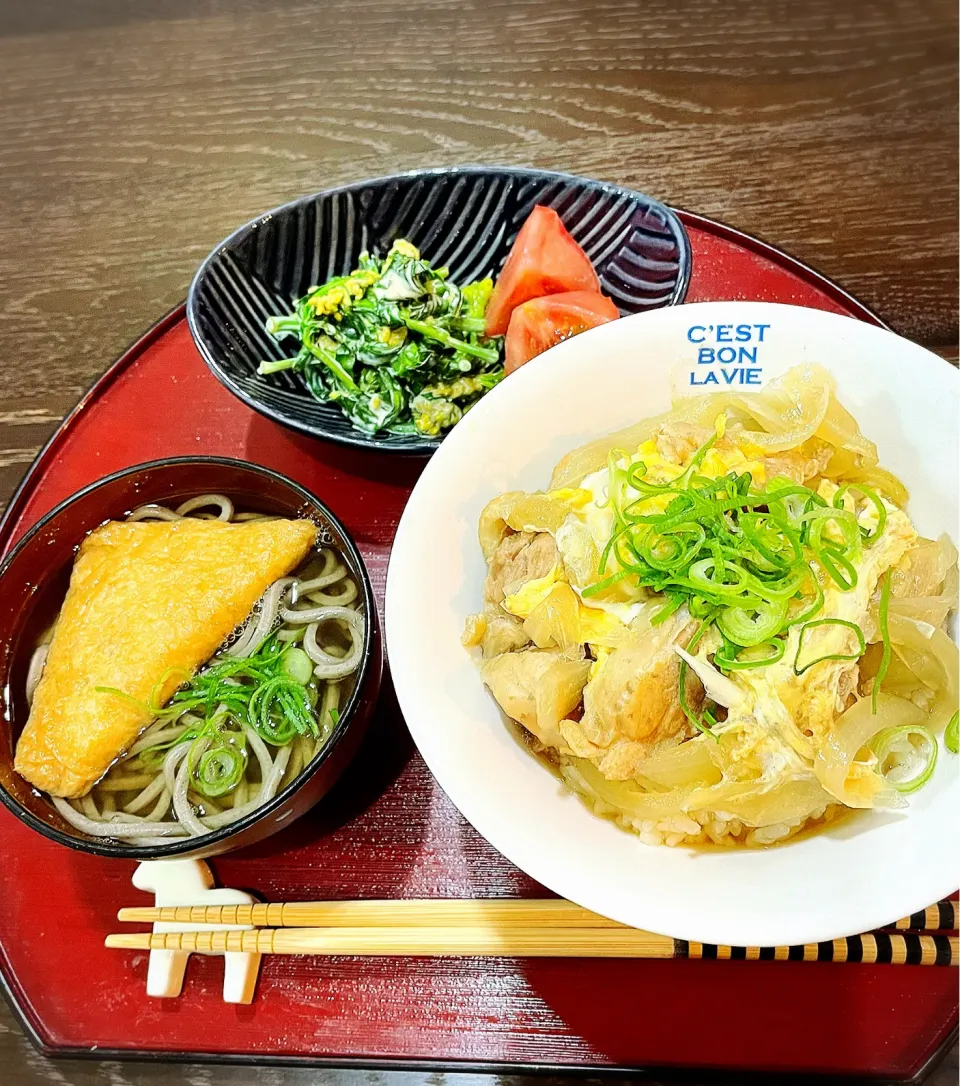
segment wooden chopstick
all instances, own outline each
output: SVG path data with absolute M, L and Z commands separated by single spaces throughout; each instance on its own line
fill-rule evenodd
M 397 899 L 389 900 L 327 901 L 239 905 L 183 906 L 124 908 L 119 911 L 117 920 L 135 922 L 222 923 L 280 928 L 306 928 L 475 927 L 488 926 L 500 929 L 511 927 L 535 928 L 541 925 L 552 925 L 567 928 L 625 928 L 625 926 L 584 909 L 565 899 L 524 900 L 466 899 Z
M 300 955 L 658 958 L 852 962 L 916 965 L 958 965 L 959 939 L 953 936 L 892 933 L 872 933 L 805 946 L 764 948 L 719 946 L 678 940 L 632 928 L 420 927 L 354 927 L 290 928 L 237 931 L 212 930 L 176 933 L 111 934 L 106 939 L 107 948 L 142 950 L 163 949 L 170 950 Z
M 633 930 L 562 899 L 528 900 L 463 899 L 381 900 L 303 902 L 242 905 L 142 907 L 122 908 L 117 918 L 122 922 L 232 924 L 279 928 L 454 927 L 489 926 L 501 929 L 512 927 L 532 928 L 544 925 L 572 928 Z M 957 926 L 957 902 L 949 898 L 886 926 L 901 931 L 955 931 Z

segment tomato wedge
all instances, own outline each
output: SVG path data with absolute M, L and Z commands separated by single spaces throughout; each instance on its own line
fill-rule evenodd
M 486 309 L 486 335 L 491 336 L 503 335 L 507 330 L 511 314 L 516 307 L 530 299 L 557 293 L 577 291 L 600 291 L 599 279 L 588 257 L 566 229 L 557 213 L 548 207 L 537 205 L 524 223 L 513 245 L 495 286 Z
M 593 327 L 615 320 L 620 316 L 616 305 L 608 298 L 596 291 L 576 291 L 554 294 L 527 301 L 513 310 L 505 342 L 505 372 L 509 374 L 553 345 Z

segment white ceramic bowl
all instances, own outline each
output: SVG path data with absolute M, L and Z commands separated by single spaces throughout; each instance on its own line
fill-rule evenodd
M 565 452 L 588 440 L 669 408 L 673 389 L 686 393 L 762 384 L 799 362 L 820 361 L 835 377 L 840 398 L 879 447 L 882 463 L 900 476 L 912 492 L 908 510 L 922 534 L 935 537 L 945 530 L 958 540 L 958 374 L 943 360 L 902 338 L 850 318 L 775 303 L 717 302 L 686 305 L 619 320 L 558 345 L 498 386 L 449 434 L 416 485 L 398 530 L 389 569 L 386 602 L 386 630 L 391 670 L 402 710 L 421 754 L 444 790 L 473 826 L 511 861 L 552 891 L 618 921 L 687 940 L 738 945 L 794 944 L 829 939 L 870 929 L 922 908 L 957 888 L 960 878 L 956 833 L 960 786 L 957 757 L 942 751 L 934 780 L 911 798 L 907 814 L 868 813 L 812 836 L 769 850 L 697 850 L 650 846 L 590 812 L 513 739 L 460 639 L 465 616 L 480 609 L 485 567 L 477 540 L 478 516 L 487 501 L 504 490 L 545 488 L 553 466 Z

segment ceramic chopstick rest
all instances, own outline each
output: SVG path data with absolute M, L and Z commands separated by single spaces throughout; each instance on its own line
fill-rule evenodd
M 248 893 L 230 888 L 215 888 L 213 875 L 207 864 L 199 860 L 175 859 L 142 862 L 136 870 L 132 880 L 135 888 L 155 894 L 155 906 L 249 904 L 256 900 Z M 152 997 L 169 998 L 178 996 L 182 989 L 187 962 L 191 952 L 154 949 L 148 955 L 147 994 Z M 261 954 L 238 952 L 212 952 L 224 958 L 223 1000 L 228 1003 L 247 1004 L 252 1002 L 261 960 Z M 227 924 L 185 924 L 158 922 L 153 925 L 153 932 L 158 933 L 203 930 L 253 930 L 251 925 Z

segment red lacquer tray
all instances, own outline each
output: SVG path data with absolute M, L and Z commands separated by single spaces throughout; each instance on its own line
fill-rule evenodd
M 145 955 L 104 950 L 118 906 L 145 901 L 129 884 L 134 864 L 82 855 L 47 842 L 0 809 L 0 968 L 14 1006 L 35 1042 L 47 1053 L 104 1057 L 153 1056 L 445 1068 L 699 1069 L 807 1076 L 814 1073 L 906 1080 L 921 1073 L 948 1042 L 957 1020 L 957 982 L 954 970 L 772 962 L 267 958 L 254 1005 L 241 1008 L 221 1003 L 222 964 L 213 959 L 192 959 L 183 997 L 169 1002 L 145 997 Z M 208 372 L 191 342 L 181 307 L 165 318 L 107 372 L 43 451 L 11 504 L 0 531 L 3 550 L 62 498 L 114 470 L 153 458 L 195 452 L 241 457 L 284 471 L 317 493 L 341 515 L 359 543 L 381 600 L 393 531 L 420 465 L 317 443 L 285 431 L 243 407 Z M 263 845 L 213 861 L 218 880 L 276 901 L 326 898 L 535 896 L 544 891 L 512 866 L 465 823 L 431 777 L 412 747 L 387 681 L 371 733 L 355 763 L 321 807 Z M 876 317 L 834 285 L 774 249 L 696 216 L 683 214 L 695 254 L 688 301 L 737 298 L 781 301 L 822 308 L 880 324 Z

